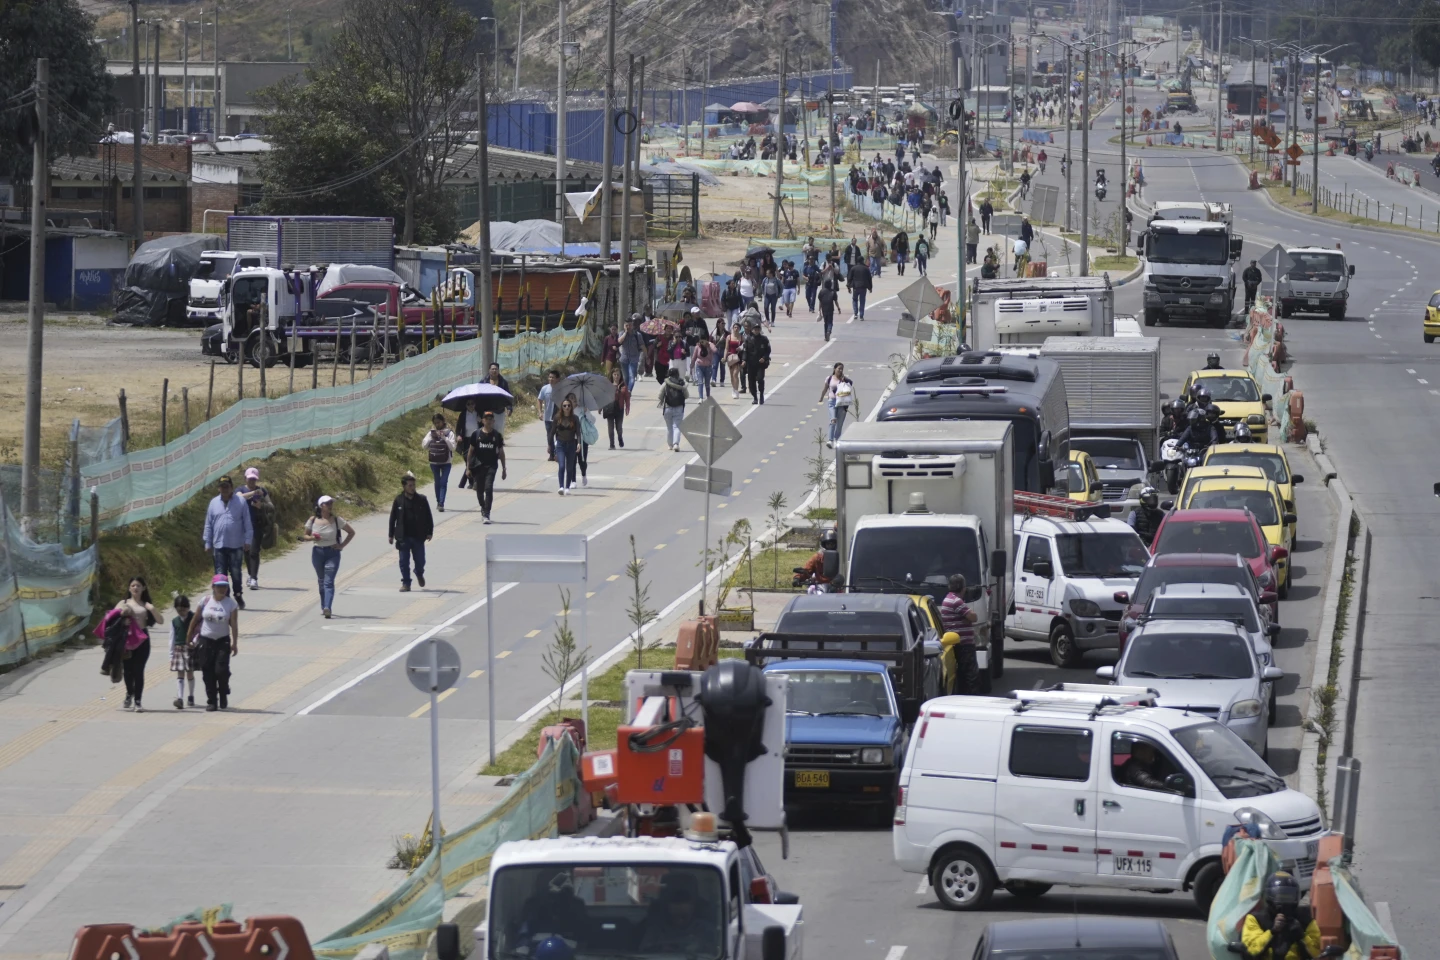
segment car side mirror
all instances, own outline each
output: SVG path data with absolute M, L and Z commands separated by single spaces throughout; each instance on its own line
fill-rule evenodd
M 1053 579 L 1053 565 L 1049 562 L 1040 561 L 1034 564 L 1032 571 L 1035 575 L 1047 579 Z
M 1262 402 L 1271 402 L 1273 398 L 1271 394 L 1267 393 L 1262 394 Z
M 1006 551 L 1000 549 L 992 550 L 990 561 L 990 576 L 997 578 L 1004 578 L 1009 571 L 1008 557 Z
M 1297 521 L 1297 515 L 1294 513 L 1285 513 L 1282 519 L 1284 524 L 1289 525 L 1294 525 Z
M 1272 590 L 1265 590 L 1260 594 L 1259 601 L 1259 605 L 1266 606 L 1272 605 L 1278 602 L 1278 596 L 1276 592 Z
M 1266 624 L 1265 632 L 1267 636 L 1272 639 L 1278 637 L 1281 632 L 1281 625 L 1274 623 Z
M 1115 666 L 1102 666 L 1095 670 L 1096 677 L 1103 680 L 1113 681 L 1115 676 Z
M 1128 605 L 1130 601 L 1130 596 L 1128 592 L 1121 590 L 1113 593 L 1112 598 L 1117 603 Z
M 1262 672 L 1262 679 L 1266 681 L 1273 681 L 1283 679 L 1284 675 L 1284 671 L 1280 668 L 1272 665 L 1264 668 Z
M 1304 477 L 1301 475 L 1293 475 L 1291 479 L 1291 484 L 1299 484 L 1304 482 Z
M 764 928 L 762 932 L 761 945 L 761 960 L 786 960 L 786 935 L 783 927 L 776 925 L 772 925 Z
M 1160 505 L 1161 509 L 1167 511 L 1173 510 L 1175 506 L 1175 501 L 1172 499 L 1168 499 L 1161 502 Z
M 1182 773 L 1172 773 L 1165 778 L 1164 784 L 1167 789 L 1184 792 L 1191 789 L 1191 781 L 1189 777 Z
M 979 585 L 971 585 L 966 587 L 962 594 L 962 599 L 965 603 L 969 604 L 978 602 L 983 597 L 983 588 Z
M 1276 561 L 1283 560 L 1289 557 L 1289 551 L 1283 547 L 1277 546 L 1271 548 L 1271 558 Z M 1290 516 L 1294 515 L 1286 515 Z
M 1355 265 L 1348 265 L 1348 275 L 1352 278 L 1355 274 Z
M 1054 462 L 1048 459 L 1042 459 L 1039 464 L 1040 480 L 1041 487 L 1046 490 L 1052 490 L 1056 484 L 1056 472 Z
M 900 712 L 902 723 L 908 726 L 914 724 L 919 716 L 922 701 L 912 698 L 900 701 Z
M 1103 484 L 1099 481 L 1094 481 L 1089 484 L 1088 489 L 1088 493 L 1098 493 L 1103 491 Z

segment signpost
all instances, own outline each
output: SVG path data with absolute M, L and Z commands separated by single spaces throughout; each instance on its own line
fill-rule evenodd
M 454 686 L 460 674 L 461 663 L 458 651 L 447 641 L 432 636 L 428 641 L 411 648 L 406 658 L 406 674 L 413 686 L 430 697 L 432 808 L 431 827 L 433 848 L 435 853 L 437 874 L 443 889 L 442 846 L 438 737 L 438 696 Z
M 1278 278 L 1288 272 L 1294 265 L 1294 261 L 1280 244 L 1276 244 L 1260 258 L 1259 264 L 1264 271 L 1269 274 L 1272 280 L 1272 309 L 1278 314 Z
M 703 465 L 690 465 L 686 467 L 685 488 L 704 491 L 705 499 L 700 588 L 699 615 L 704 617 L 705 585 L 708 573 L 710 510 L 710 495 L 716 492 L 728 494 L 732 478 L 730 471 L 716 471 L 712 465 L 740 440 L 742 436 L 737 427 L 712 396 L 707 396 L 681 423 L 681 432 L 698 453 Z
M 898 298 L 912 319 L 908 321 L 903 317 L 897 326 L 897 335 L 911 339 L 911 352 L 913 356 L 914 343 L 919 339 L 929 340 L 933 335 L 933 323 L 929 322 L 933 312 L 941 306 L 943 301 L 935 285 L 926 277 L 921 277 L 898 294 Z M 963 285 L 964 280 L 963 275 L 960 281 Z M 965 340 L 962 332 L 961 341 Z

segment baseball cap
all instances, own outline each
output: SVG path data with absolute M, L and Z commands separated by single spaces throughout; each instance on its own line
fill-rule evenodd
M 222 574 L 213 576 L 211 583 L 212 586 L 222 585 L 228 588 L 230 587 L 230 582 L 227 576 Z
M 218 483 L 221 485 L 233 485 L 233 480 L 229 474 L 220 476 Z
M 317 499 L 317 506 L 321 506 L 326 503 L 333 502 L 334 498 L 328 495 L 323 495 Z
M 259 479 L 260 475 L 260 470 L 256 467 L 250 467 L 245 472 L 245 476 L 247 480 L 254 479 Z
M 402 484 L 408 481 L 414 481 L 417 479 L 412 471 L 407 471 L 402 477 Z

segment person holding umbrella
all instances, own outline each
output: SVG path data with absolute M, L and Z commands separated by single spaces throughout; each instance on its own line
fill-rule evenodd
M 567 377 L 559 390 L 572 404 L 580 421 L 580 431 L 577 448 L 577 460 L 582 486 L 588 486 L 588 453 L 590 446 L 599 440 L 598 430 L 591 416 L 591 411 L 602 411 L 615 397 L 615 386 L 610 380 L 592 372 L 578 372 Z

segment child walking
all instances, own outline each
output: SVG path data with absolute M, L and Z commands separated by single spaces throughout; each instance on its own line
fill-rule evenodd
M 184 709 L 185 705 L 194 707 L 195 674 L 188 642 L 189 628 L 194 615 L 191 610 L 189 598 L 183 594 L 175 596 L 174 609 L 177 615 L 171 623 L 170 657 L 171 670 L 176 674 L 177 686 L 177 695 L 173 702 L 175 709 Z M 188 681 L 188 693 L 186 687 Z

